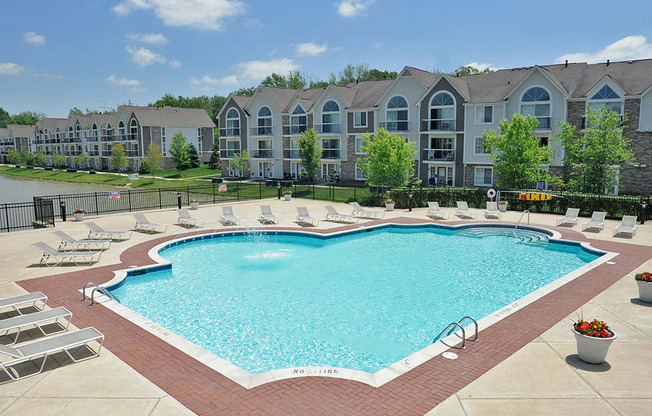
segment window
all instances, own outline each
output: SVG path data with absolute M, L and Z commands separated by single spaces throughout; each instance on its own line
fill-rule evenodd
M 331 100 L 325 103 L 322 108 L 322 133 L 340 133 L 340 107 L 335 101 Z
M 106 131 L 106 136 L 110 139 L 108 140 L 112 140 L 113 132 L 113 130 L 110 124 L 107 124 Z
M 455 101 L 452 95 L 447 92 L 442 91 L 434 95 L 430 102 L 430 106 L 429 110 L 430 114 L 429 125 L 429 130 L 450 131 L 455 131 Z
M 521 114 L 525 116 L 531 115 L 531 116 L 536 117 L 539 122 L 538 129 L 550 129 L 551 127 L 550 95 L 543 87 L 533 87 L 526 91 L 521 100 Z
M 489 154 L 488 148 L 487 147 L 484 142 L 484 138 L 482 137 L 475 137 L 475 141 L 474 152 L 477 155 Z
M 137 119 L 132 119 L 130 123 L 130 135 L 129 139 L 131 140 L 135 140 L 137 138 L 138 128 L 138 124 L 136 120 Z
M 355 180 L 366 180 L 365 175 L 364 177 L 364 172 L 358 167 L 358 163 L 356 161 L 355 168 Z
M 227 148 L 227 153 L 226 158 L 230 158 L 234 157 L 235 154 L 239 154 L 240 152 L 240 142 L 236 140 L 229 140 L 226 142 Z
M 493 178 L 493 167 L 475 167 L 475 173 L 474 186 L 491 186 Z
M 408 131 L 408 104 L 404 97 L 398 96 L 393 96 L 388 102 L 387 107 L 386 124 L 385 128 L 389 131 Z
M 257 135 L 272 135 L 272 115 L 271 111 L 268 106 L 264 106 L 259 109 L 258 113 L 257 126 Z
M 93 141 L 97 141 L 98 137 L 98 132 L 97 125 L 94 123 L 93 122 L 91 129 L 91 136 L 93 140 Z
M 476 124 L 488 124 L 493 122 L 493 106 L 477 106 L 476 109 Z
M 163 156 L 167 156 L 166 151 L 166 129 L 165 127 L 161 127 L 161 144 L 162 142 L 161 148 Z
M 366 127 L 368 126 L 367 121 L 367 112 L 355 112 L 354 115 L 354 124 L 353 122 L 354 127 L 358 128 L 362 127 Z
M 125 126 L 122 120 L 121 122 L 120 120 L 119 124 L 118 133 L 120 138 L 123 139 L 125 134 Z
M 364 145 L 364 140 L 362 136 L 356 136 L 355 141 L 355 153 L 358 154 L 364 154 L 364 151 L 363 153 L 362 148 Z
M 225 136 L 228 137 L 236 136 L 240 136 L 240 117 L 238 112 L 235 108 L 231 108 L 227 111 L 226 120 L 226 127 Z
M 540 147 L 544 147 L 549 145 L 549 138 L 547 137 L 542 136 L 537 138 L 539 138 L 539 145 Z
M 592 96 L 590 101 L 587 105 L 595 110 L 600 110 L 604 106 L 607 111 L 614 111 L 621 116 L 623 113 L 623 105 L 622 98 L 611 88 L 607 85 L 604 85 L 598 92 Z
M 301 134 L 307 130 L 307 117 L 304 109 L 299 105 L 297 105 L 292 113 L 290 117 L 290 134 Z

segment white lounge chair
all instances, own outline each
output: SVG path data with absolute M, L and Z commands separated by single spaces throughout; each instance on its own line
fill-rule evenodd
M 456 215 L 459 217 L 463 217 L 476 219 L 477 215 L 475 211 L 470 210 L 466 201 L 457 201 L 457 206 Z
M 367 210 L 363 208 L 356 202 L 348 202 L 353 208 L 352 216 L 353 214 L 361 218 L 365 218 L 369 219 L 374 218 L 384 218 L 384 212 L 375 211 Z
M 192 217 L 188 210 L 184 208 L 177 210 L 178 214 L 178 224 L 182 226 L 195 227 L 203 227 L 204 223 L 204 220 Z
M 238 225 L 239 223 L 239 217 L 234 214 L 233 212 L 233 208 L 230 206 L 223 206 L 222 209 L 222 215 L 220 218 L 220 222 L 224 225 Z
M 310 224 L 316 227 L 319 223 L 319 220 L 317 218 L 310 216 L 307 207 L 297 207 L 297 212 L 298 214 L 296 218 L 296 222 L 300 224 Z
M 449 218 L 449 214 L 441 209 L 439 206 L 438 202 L 430 202 L 429 200 L 428 205 L 429 209 L 428 210 L 427 216 L 434 218 L 434 219 L 439 218 L 447 219 Z
M 131 237 L 131 231 L 105 230 L 93 222 L 89 221 L 83 224 L 89 228 L 89 232 L 88 239 L 103 239 L 107 238 L 109 239 L 118 241 L 127 240 Z
M 573 208 L 568 208 L 565 215 L 557 220 L 557 225 L 567 224 L 576 225 L 577 223 L 578 217 L 580 210 L 581 209 Z
M 496 218 L 501 219 L 502 214 L 498 209 L 497 202 L 495 202 L 487 201 L 487 207 L 484 214 L 485 218 L 493 217 Z
M 148 220 L 144 214 L 141 213 L 137 213 L 132 215 L 136 219 L 135 230 L 137 231 L 141 230 L 149 233 L 160 232 L 164 232 L 168 229 L 166 224 L 153 223 Z
M 5 319 L 0 321 L 0 332 L 4 332 L 0 336 L 8 336 L 10 331 L 16 330 L 14 341 L 4 345 L 11 345 L 17 342 L 21 333 L 24 328 L 33 326 L 38 329 L 46 336 L 67 331 L 72 317 L 72 313 L 64 307 L 57 307 L 57 308 L 40 311 L 25 315 L 21 315 Z M 48 323 L 58 323 L 58 319 L 66 319 L 67 322 L 65 327 L 59 326 L 63 329 L 57 331 L 47 332 L 43 329 L 42 324 Z
M 278 224 L 279 220 L 278 216 L 272 213 L 271 207 L 268 205 L 260 205 L 261 213 L 258 219 L 260 223 L 266 224 L 264 223 Z
M 53 234 L 61 238 L 61 242 L 58 248 L 61 251 L 67 251 L 96 250 L 104 250 L 110 248 L 111 240 L 87 239 L 76 240 L 72 237 L 66 233 L 62 231 L 55 231 Z
M 99 261 L 102 251 L 77 251 L 63 252 L 55 249 L 43 242 L 38 242 L 31 245 L 42 250 L 43 254 L 38 264 L 44 264 L 47 266 L 52 266 L 47 260 L 54 259 L 55 261 L 54 265 L 58 266 L 64 263 L 75 263 L 75 265 L 79 265 L 78 261 L 88 262 L 89 265 L 95 261 Z
M 597 228 L 599 231 L 603 230 L 605 225 L 604 221 L 606 216 L 606 212 L 597 212 L 597 211 L 592 213 L 592 216 L 590 220 L 583 224 L 582 230 Z
M 621 224 L 614 228 L 614 232 L 613 235 L 615 236 L 620 233 L 625 234 L 629 234 L 632 238 L 636 234 L 637 230 L 636 222 L 637 220 L 637 216 L 623 216 L 622 221 L 621 219 Z
M 93 326 L 79 330 L 41 339 L 15 347 L 0 345 L 0 353 L 8 356 L 14 359 L 0 361 L 0 368 L 14 381 L 35 375 L 41 373 L 45 367 L 48 356 L 58 352 L 65 352 L 71 359 L 75 363 L 87 360 L 99 356 L 104 340 L 104 335 L 98 331 Z M 42 362 L 39 366 L 35 364 L 36 371 L 21 376 L 14 366 L 18 364 L 25 363 L 42 357 Z M 86 347 L 92 354 L 83 358 L 75 359 L 73 354 L 82 347 Z M 93 351 L 88 344 L 96 340 L 99 344 L 97 351 Z
M 341 214 L 332 206 L 328 205 L 324 207 L 327 211 L 326 220 L 330 220 L 338 222 L 358 222 L 360 217 L 356 216 L 347 214 Z
M 48 297 L 39 291 L 26 294 L 0 299 L 0 310 L 7 308 L 11 308 L 15 311 L 20 315 L 22 315 L 21 308 L 30 307 L 40 309 L 36 307 L 37 302 L 42 302 L 43 304 L 40 310 L 47 304 Z

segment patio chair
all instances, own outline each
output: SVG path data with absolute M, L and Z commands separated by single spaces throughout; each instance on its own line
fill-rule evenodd
M 200 219 L 192 217 L 188 210 L 184 208 L 180 209 L 177 209 L 178 215 L 178 224 L 182 226 L 193 227 L 203 227 L 204 221 Z
M 47 336 L 67 331 L 72 317 L 72 313 L 64 307 L 57 307 L 57 308 L 40 311 L 25 315 L 21 315 L 5 319 L 0 321 L 0 328 L 1 336 L 8 336 L 10 331 L 16 330 L 15 337 L 12 342 L 4 345 L 11 345 L 17 343 L 21 333 L 24 328 L 33 326 L 41 331 L 45 337 Z M 61 329 L 57 331 L 46 332 L 41 324 L 49 323 L 58 323 L 59 319 L 66 319 L 67 323 L 65 326 L 59 325 Z
M 348 202 L 353 208 L 352 214 L 361 218 L 365 218 L 369 219 L 376 218 L 384 218 L 384 212 L 375 211 L 367 210 L 363 208 L 356 202 Z
M 87 239 L 76 240 L 65 232 L 61 231 L 56 231 L 52 233 L 62 239 L 58 248 L 60 251 L 69 251 L 96 250 L 104 250 L 110 248 L 111 240 Z
M 341 214 L 332 206 L 328 205 L 324 207 L 327 211 L 326 220 L 330 220 L 338 222 L 358 222 L 360 217 L 356 216 L 347 214 Z
M 578 217 L 580 210 L 581 209 L 573 208 L 568 208 L 565 215 L 557 220 L 557 225 L 570 224 L 571 226 L 577 224 Z
M 621 219 L 621 224 L 614 228 L 614 232 L 613 235 L 615 236 L 620 233 L 625 234 L 629 234 L 631 238 L 636 234 L 637 230 L 636 222 L 637 220 L 637 216 L 623 216 L 622 221 Z
M 448 219 L 449 218 L 449 214 L 441 209 L 439 206 L 438 202 L 430 202 L 429 200 L 428 205 L 429 209 L 428 210 L 427 216 L 431 217 L 434 219 L 440 218 L 444 219 Z
M 606 216 L 606 212 L 600 212 L 594 211 L 590 220 L 583 224 L 582 230 L 597 228 L 600 232 L 603 230 L 605 225 L 604 221 Z
M 104 335 L 98 331 L 93 327 L 88 327 L 79 330 L 41 339 L 15 347 L 0 345 L 0 353 L 9 356 L 10 360 L 0 360 L 0 369 L 9 376 L 10 379 L 14 381 L 39 374 L 44 370 L 47 359 L 50 355 L 59 352 L 65 352 L 71 360 L 75 363 L 98 357 L 104 342 Z M 14 366 L 25 362 L 33 362 L 36 370 L 30 373 L 21 376 Z M 84 347 L 93 354 L 82 358 L 75 359 L 73 354 Z M 99 344 L 97 351 L 92 350 L 88 344 L 96 340 Z M 40 366 L 31 360 L 42 357 L 42 362 Z
M 470 210 L 466 201 L 457 201 L 457 206 L 456 215 L 459 217 L 463 217 L 476 219 L 477 215 L 474 211 Z
M 22 308 L 30 306 L 38 310 L 40 310 L 36 306 L 37 302 L 42 302 L 43 304 L 40 309 L 41 310 L 47 303 L 48 297 L 39 291 L 26 294 L 0 299 L 0 310 L 7 308 L 11 308 L 15 311 L 20 315 L 22 314 L 20 306 L 24 307 Z
M 501 219 L 501 217 L 502 213 L 498 210 L 498 206 L 496 202 L 487 201 L 487 207 L 485 211 L 484 215 L 486 219 L 490 217 Z
M 31 245 L 42 250 L 43 254 L 38 264 L 44 264 L 49 267 L 53 265 L 58 266 L 62 265 L 64 263 L 75 263 L 75 265 L 79 265 L 78 261 L 80 260 L 86 262 L 90 265 L 95 261 L 99 261 L 102 251 L 77 251 L 63 252 L 55 249 L 43 242 L 37 242 Z M 51 259 L 55 259 L 55 263 L 51 265 L 48 261 Z
M 220 218 L 220 222 L 224 225 L 238 225 L 239 223 L 239 217 L 234 214 L 233 212 L 233 208 L 230 206 L 223 206 L 222 209 L 222 215 Z
M 83 224 L 89 228 L 89 232 L 88 239 L 102 239 L 106 238 L 119 241 L 126 240 L 130 239 L 132 231 L 105 230 L 98 225 L 93 222 L 89 221 Z
M 148 220 L 144 214 L 140 213 L 132 214 L 136 221 L 135 230 L 137 231 L 141 230 L 148 233 L 161 232 L 166 232 L 167 228 L 166 224 L 153 223 Z
M 260 206 L 261 212 L 258 219 L 260 223 L 266 224 L 264 223 L 278 224 L 279 220 L 278 216 L 272 213 L 271 206 L 269 205 L 262 205 Z
M 307 207 L 297 207 L 297 212 L 298 214 L 296 218 L 296 222 L 300 224 L 310 224 L 316 227 L 319 223 L 319 220 L 317 218 L 310 216 Z

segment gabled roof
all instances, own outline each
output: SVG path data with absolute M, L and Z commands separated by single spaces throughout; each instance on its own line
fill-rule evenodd
M 516 68 L 512 69 L 499 70 L 492 73 L 468 75 L 461 77 L 467 85 L 469 93 L 469 102 L 476 103 L 493 103 L 502 101 L 507 94 L 518 84 L 529 71 L 529 68 Z
M 314 105 L 324 92 L 325 86 L 320 88 L 312 88 L 303 90 L 298 92 L 297 97 L 294 101 L 290 103 L 288 108 L 286 108 L 285 112 L 289 112 L 293 111 L 293 104 L 298 100 L 302 105 L 306 111 L 310 111 Z
M 81 130 L 86 130 L 90 128 L 91 124 L 91 115 L 85 114 L 75 114 L 70 116 L 69 121 L 70 119 L 70 124 L 76 127 L 77 124 L 79 124 Z
M 587 93 L 607 75 L 608 75 L 625 91 L 626 95 L 642 95 L 652 84 L 652 59 L 642 59 L 644 60 L 625 61 L 594 64 L 588 64 L 573 91 L 571 95 L 574 98 L 580 98 L 585 97 Z
M 259 91 L 265 94 L 276 108 L 279 113 L 284 113 L 286 109 L 294 99 L 297 95 L 297 90 L 284 88 L 266 86 L 260 85 L 254 95 L 255 96 Z M 251 103 L 251 100 L 248 102 Z
M 36 125 L 26 125 L 10 124 L 6 127 L 12 137 L 21 138 L 25 137 L 29 138 L 30 137 L 34 137 L 35 133 Z
M 91 128 L 94 121 L 98 128 L 105 128 L 109 123 L 114 128 L 116 124 L 117 114 L 94 114 L 91 116 L 91 120 L 89 124 L 89 128 Z
M 48 130 L 48 132 L 55 132 L 58 126 L 60 131 L 65 131 L 68 127 L 68 118 L 45 118 L 36 124 L 36 128 L 41 131 Z
M 6 138 L 8 134 L 8 129 L 6 128 L 0 128 L 0 138 Z
M 409 70 L 423 85 L 427 89 L 438 79 L 440 74 L 435 73 L 417 68 L 408 66 L 404 67 Z
M 511 90 L 505 95 L 503 99 L 507 99 L 531 76 L 535 73 L 540 73 L 546 78 L 563 94 L 568 98 L 568 91 L 556 76 L 548 69 L 555 66 L 544 67 L 536 65 L 527 69 L 527 72 L 516 84 L 512 86 Z
M 245 107 L 251 98 L 251 96 L 237 95 L 232 95 L 231 97 L 238 106 L 242 109 Z
M 349 84 L 350 87 L 356 88 L 357 92 L 352 103 L 351 108 L 362 109 L 367 109 L 372 108 L 384 93 L 392 84 L 394 80 L 388 80 L 366 81 L 355 84 Z
M 204 109 L 170 107 L 168 106 L 160 108 L 156 107 L 126 106 L 120 106 L 118 109 L 118 114 L 125 113 L 129 118 L 133 112 L 141 126 L 166 126 L 189 127 L 215 127 L 215 125 Z

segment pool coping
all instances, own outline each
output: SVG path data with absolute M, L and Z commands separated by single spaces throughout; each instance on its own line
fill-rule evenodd
M 461 336 L 456 332 L 374 373 L 344 368 L 325 366 L 310 366 L 279 369 L 253 374 L 222 358 L 123 305 L 101 294 L 97 300 L 105 307 L 246 389 L 251 389 L 267 383 L 288 379 L 314 376 L 335 378 L 359 382 L 378 388 L 414 369 L 461 342 Z M 165 248 L 189 241 L 211 238 L 216 235 L 223 236 L 242 235 L 252 232 L 261 232 L 267 234 L 303 234 L 322 239 L 329 239 L 341 235 L 351 234 L 381 228 L 437 228 L 450 229 L 473 228 L 502 228 L 513 229 L 510 224 L 495 222 L 448 224 L 430 222 L 409 224 L 387 220 L 381 223 L 369 223 L 332 231 L 322 229 L 318 232 L 306 229 L 282 230 L 271 228 L 240 229 L 203 232 L 162 242 L 149 249 L 147 255 L 157 263 L 144 266 L 132 267 L 113 271 L 114 277 L 99 286 L 108 288 L 123 283 L 131 271 L 170 268 L 171 262 L 160 256 L 159 252 Z M 590 243 L 563 239 L 561 233 L 543 226 L 533 226 L 527 225 L 520 228 L 545 233 L 550 240 L 564 244 L 577 245 L 588 251 L 602 253 L 601 257 L 586 264 L 507 305 L 477 320 L 479 333 L 524 308 L 591 270 L 604 264 L 620 254 L 592 247 Z M 464 327 L 467 341 L 473 339 L 475 329 L 471 324 Z

